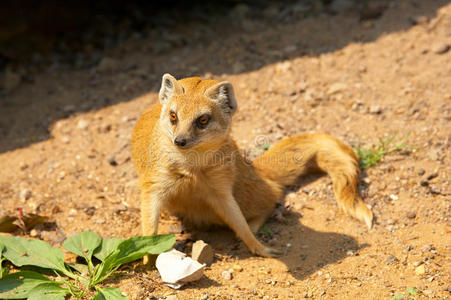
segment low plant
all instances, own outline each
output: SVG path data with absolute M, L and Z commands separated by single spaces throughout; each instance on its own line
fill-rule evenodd
M 409 300 L 416 299 L 416 297 L 422 292 L 415 287 L 411 287 L 413 288 L 408 288 L 406 289 L 406 293 L 402 293 L 394 295 L 392 298 L 392 300 Z
M 404 144 L 407 139 L 409 135 L 407 135 L 399 142 L 394 145 L 393 146 L 393 142 L 397 135 L 397 133 L 385 139 L 381 138 L 380 137 L 379 142 L 377 145 L 370 148 L 363 148 L 361 143 L 359 142 L 358 146 L 354 149 L 359 157 L 359 163 L 361 169 L 366 169 L 375 165 L 382 160 L 383 157 L 390 153 L 400 150 L 410 150 L 415 148 Z
M 128 239 L 110 238 L 103 239 L 95 232 L 84 232 L 66 239 L 63 244 L 63 248 L 83 258 L 86 263 L 64 263 L 62 250 L 54 247 L 43 241 L 7 236 L 0 236 L 0 299 L 21 299 L 26 298 L 32 300 L 64 300 L 68 294 L 76 298 L 87 298 L 112 300 L 129 298 L 122 295 L 120 289 L 112 287 L 104 287 L 99 284 L 109 277 L 123 264 L 137 260 L 148 254 L 158 254 L 170 250 L 175 242 L 175 237 L 171 235 L 163 235 L 132 237 Z M 9 269 L 2 267 L 2 263 L 6 259 L 21 270 L 8 274 Z M 95 263 L 93 257 L 97 258 L 101 263 Z

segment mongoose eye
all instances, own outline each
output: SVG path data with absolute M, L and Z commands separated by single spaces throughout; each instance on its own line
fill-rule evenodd
M 175 124 L 175 121 L 176 123 L 178 119 L 176 113 L 172 112 L 170 112 L 170 119 L 171 123 Z
M 210 116 L 208 115 L 204 115 L 200 116 L 197 120 L 197 126 L 202 129 L 208 124 L 210 120 Z

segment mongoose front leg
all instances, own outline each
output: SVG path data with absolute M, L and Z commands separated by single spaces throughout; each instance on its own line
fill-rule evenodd
M 281 254 L 281 252 L 272 248 L 266 247 L 258 241 L 252 232 L 235 199 L 232 194 L 228 194 L 223 197 L 213 197 L 209 199 L 212 206 L 216 212 L 222 219 L 237 235 L 246 245 L 252 253 L 260 256 L 273 257 Z
M 161 207 L 161 203 L 162 199 L 159 199 L 157 193 L 142 191 L 140 196 L 141 204 L 141 227 L 143 236 L 147 236 L 156 235 L 158 232 L 158 225 Z M 148 264 L 151 258 L 149 254 L 143 257 L 143 263 Z

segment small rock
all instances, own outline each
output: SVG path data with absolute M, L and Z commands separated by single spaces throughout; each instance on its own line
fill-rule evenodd
M 418 171 L 418 175 L 421 176 L 425 174 L 425 170 L 423 169 L 419 169 Z
M 272 280 L 269 278 L 265 280 L 266 284 L 271 284 Z
M 440 189 L 440 188 L 435 185 L 430 185 L 429 189 L 432 194 L 440 194 L 442 193 Z
M 381 106 L 377 105 L 374 105 L 370 107 L 369 112 L 372 114 L 380 114 L 382 113 L 382 109 Z
M 431 51 L 436 54 L 442 54 L 446 53 L 450 49 L 450 45 L 447 44 L 443 42 L 437 42 L 431 46 Z
M 113 209 L 114 213 L 118 214 L 124 211 L 127 211 L 128 207 L 124 204 L 123 203 L 119 204 L 113 207 Z
M 90 207 L 88 207 L 84 209 L 84 211 L 88 216 L 92 216 L 94 215 L 96 211 L 96 207 L 92 206 Z
M 347 85 L 343 83 L 333 83 L 329 88 L 327 92 L 330 96 L 331 95 L 344 91 L 345 89 L 346 91 Z
M 416 212 L 412 211 L 408 211 L 410 212 L 407 212 L 407 218 L 412 219 L 414 219 L 416 216 Z
M 233 270 L 237 272 L 239 272 L 243 271 L 243 267 L 239 265 L 235 264 L 234 266 L 233 264 Z
M 414 265 L 412 266 L 417 267 L 423 264 L 425 262 L 421 261 L 417 261 L 412 264 Z
M 351 250 L 347 250 L 346 253 L 346 255 L 351 256 L 355 255 L 353 254 L 355 253 Z
M 424 187 L 428 186 L 429 184 L 430 183 L 426 180 L 420 180 L 420 185 Z
M 395 194 L 390 194 L 389 197 L 391 200 L 396 201 L 399 199 L 398 196 L 394 195 Z
M 429 18 L 427 16 L 421 15 L 423 16 L 415 16 L 409 19 L 413 25 L 424 25 L 428 23 L 429 22 Z
M 424 264 L 421 265 L 415 268 L 415 274 L 418 276 L 424 275 L 426 271 L 425 272 L 425 268 Z
M 207 294 L 204 294 L 198 299 L 203 300 L 210 300 L 210 296 L 207 292 Z
M 77 128 L 81 130 L 86 130 L 89 126 L 89 122 L 86 120 L 82 119 L 80 120 L 79 120 L 77 124 Z
M 198 240 L 193 244 L 192 251 L 192 258 L 202 264 L 211 265 L 212 261 L 213 263 L 214 255 L 213 250 L 211 246 L 203 241 L 202 240 Z
M 39 233 L 36 229 L 32 229 L 30 232 L 30 236 L 33 237 L 37 237 Z
M 426 178 L 426 180 L 430 181 L 431 180 L 437 177 L 438 177 L 438 173 L 437 172 L 433 172 L 435 173 L 429 174 Z
M 164 298 L 167 300 L 178 300 L 178 299 L 177 295 L 169 295 Z
M 23 189 L 20 193 L 19 196 L 20 200 L 24 201 L 29 199 L 32 195 L 32 194 L 31 190 L 27 189 Z
M 69 216 L 76 216 L 78 213 L 79 212 L 75 209 L 70 209 L 69 212 Z
M 68 144 L 70 142 L 70 138 L 68 136 L 64 136 L 61 138 L 61 142 L 65 144 Z
M 112 166 L 117 166 L 118 164 L 115 159 L 114 157 L 111 157 L 107 159 L 108 163 Z
M 366 176 L 363 180 L 367 185 L 371 183 L 371 180 L 367 177 Z
M 435 248 L 430 244 L 427 245 L 423 246 L 421 250 L 424 254 L 424 252 L 428 252 L 430 251 Z
M 232 280 L 233 276 L 231 272 L 227 270 L 225 271 L 223 271 L 221 275 L 224 279 L 228 280 Z
M 394 263 L 398 261 L 398 260 L 395 256 L 391 255 L 386 259 L 385 263 L 388 265 L 394 264 Z

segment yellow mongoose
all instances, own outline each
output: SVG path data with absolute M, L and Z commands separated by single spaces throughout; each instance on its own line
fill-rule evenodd
M 259 242 L 254 235 L 271 214 L 277 201 L 283 194 L 284 186 L 293 184 L 299 176 L 311 170 L 322 170 L 331 176 L 335 195 L 339 206 L 348 214 L 366 223 L 369 228 L 372 224 L 373 214 L 358 195 L 359 170 L 357 158 L 352 149 L 334 137 L 324 134 L 303 134 L 284 139 L 252 162 L 247 161 L 240 153 L 230 134 L 232 116 L 236 110 L 237 104 L 232 85 L 228 82 L 220 82 L 193 77 L 177 81 L 172 75 L 164 74 L 158 101 L 144 112 L 134 130 L 131 141 L 132 155 L 138 173 L 141 192 L 141 219 L 143 235 L 157 235 L 160 210 L 164 209 L 190 223 L 197 225 L 227 225 L 242 239 L 252 253 L 263 256 L 273 256 L 279 254 L 276 250 L 266 247 Z

